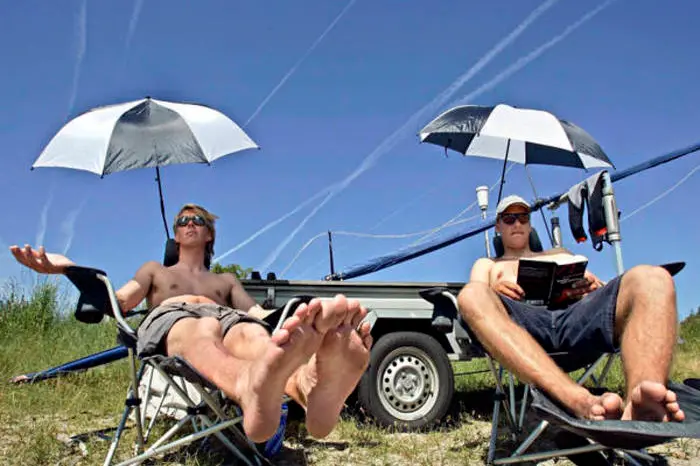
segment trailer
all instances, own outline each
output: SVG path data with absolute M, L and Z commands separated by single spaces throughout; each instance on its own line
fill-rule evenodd
M 465 283 L 415 282 L 367 282 L 278 280 L 270 273 L 264 280 L 255 272 L 252 279 L 242 280 L 243 286 L 252 297 L 265 308 L 278 308 L 294 296 L 307 295 L 330 299 L 339 293 L 357 300 L 369 311 L 365 321 L 370 322 L 373 341 L 369 366 L 353 394 L 362 410 L 384 426 L 399 426 L 407 430 L 417 430 L 429 427 L 441 421 L 450 407 L 454 391 L 454 374 L 451 362 L 468 360 L 479 355 L 471 351 L 466 332 L 452 319 L 443 319 L 430 303 L 421 296 L 422 292 L 438 287 L 458 293 Z M 450 328 L 443 328 L 446 323 Z

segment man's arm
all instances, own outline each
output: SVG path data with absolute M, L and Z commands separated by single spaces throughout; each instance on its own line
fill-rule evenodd
M 141 301 L 147 297 L 152 285 L 156 271 L 160 269 L 161 265 L 157 262 L 153 261 L 149 261 L 142 265 L 135 274 L 133 278 L 124 285 L 115 293 L 122 312 L 124 314 L 138 305 Z
M 496 292 L 515 300 L 520 300 L 524 295 L 522 288 L 516 283 L 506 280 L 502 280 L 503 272 L 501 271 L 492 283 L 491 272 L 494 265 L 494 261 L 488 258 L 481 258 L 477 260 L 472 268 L 470 276 L 470 283 L 475 282 L 483 283 L 489 286 Z
M 490 285 L 490 273 L 494 263 L 491 259 L 487 258 L 479 258 L 474 264 L 471 270 L 470 274 L 470 278 L 469 282 L 480 282 L 485 284 Z
M 18 262 L 39 273 L 52 274 L 64 274 L 67 266 L 77 265 L 64 255 L 47 253 L 43 246 L 35 250 L 28 244 L 21 248 L 15 245 L 10 247 L 10 251 Z M 138 270 L 133 279 L 128 282 L 115 293 L 123 314 L 134 308 L 146 297 L 151 287 L 155 272 L 161 266 L 157 262 L 151 261 L 146 263 Z
M 231 283 L 230 302 L 232 308 L 250 312 L 254 314 L 258 311 L 264 311 L 246 291 L 236 276 L 231 273 L 226 273 L 225 276 Z

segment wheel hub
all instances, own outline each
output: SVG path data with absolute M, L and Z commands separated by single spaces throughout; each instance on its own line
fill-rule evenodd
M 387 362 L 380 374 L 379 387 L 380 397 L 384 405 L 394 416 L 406 419 L 420 417 L 431 408 L 434 402 L 436 374 L 427 357 L 422 358 L 415 354 L 410 354 L 416 351 L 407 352 L 405 348 L 401 353 L 395 355 L 391 358 L 387 358 Z

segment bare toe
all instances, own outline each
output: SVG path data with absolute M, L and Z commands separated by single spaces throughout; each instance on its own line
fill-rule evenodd
M 644 381 L 633 388 L 629 396 L 629 402 L 623 415 L 623 420 L 634 420 L 664 422 L 671 421 L 682 421 L 684 418 L 684 414 L 676 402 L 677 398 L 675 393 L 667 389 L 665 385 L 657 382 Z
M 364 320 L 368 313 L 367 309 L 362 306 L 357 300 L 353 300 L 350 305 L 352 312 L 348 323 L 352 328 L 357 329 L 362 321 Z
M 321 309 L 315 317 L 313 324 L 313 327 L 320 333 L 324 334 L 331 329 L 336 328 L 342 324 L 348 312 L 348 300 L 344 295 L 338 294 L 331 300 L 324 300 L 320 303 Z
M 622 409 L 623 401 L 621 397 L 614 393 L 607 392 L 600 396 L 595 396 L 585 390 L 579 400 L 569 407 L 579 418 L 599 421 L 606 420 L 619 419 L 622 414 Z

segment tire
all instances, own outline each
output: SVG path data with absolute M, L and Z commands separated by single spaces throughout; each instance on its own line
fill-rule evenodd
M 358 389 L 358 400 L 363 410 L 378 422 L 381 426 L 398 428 L 411 431 L 427 428 L 439 422 L 446 413 L 452 401 L 454 390 L 454 374 L 445 350 L 436 339 L 427 334 L 415 332 L 398 332 L 387 334 L 380 338 L 372 348 L 369 367 L 360 381 Z

